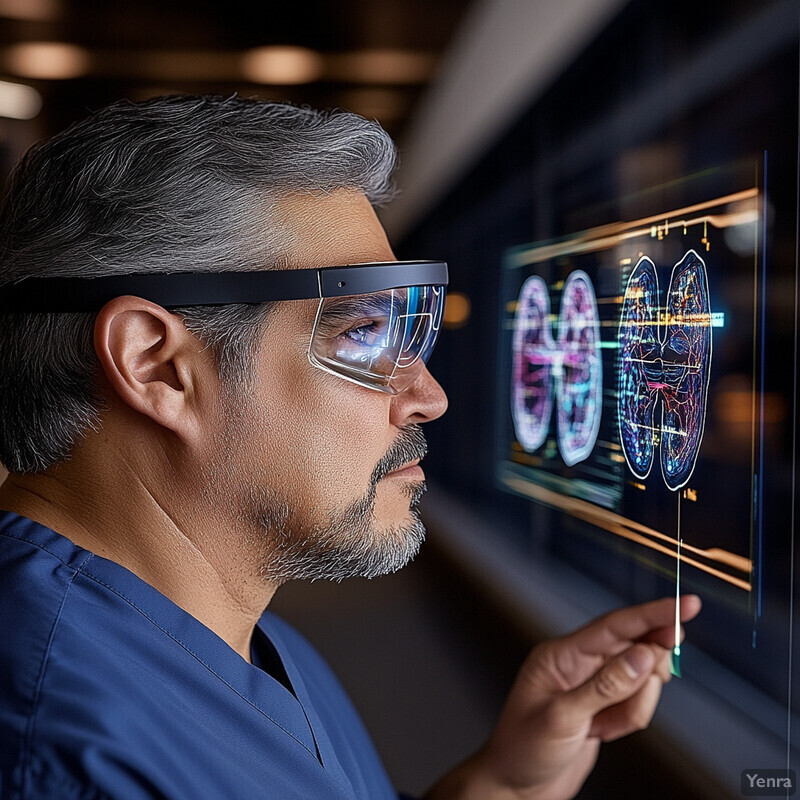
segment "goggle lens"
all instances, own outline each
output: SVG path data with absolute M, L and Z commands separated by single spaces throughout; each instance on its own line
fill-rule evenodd
M 433 349 L 440 330 L 445 298 L 445 288 L 441 286 L 414 286 L 362 295 L 321 299 L 317 313 L 309 349 L 309 360 L 316 366 L 366 387 L 393 394 L 403 391 L 416 380 Z

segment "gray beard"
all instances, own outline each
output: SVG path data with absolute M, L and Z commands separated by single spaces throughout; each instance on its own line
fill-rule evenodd
M 344 510 L 330 515 L 326 524 L 309 526 L 293 522 L 290 510 L 285 507 L 277 509 L 271 504 L 261 505 L 258 522 L 263 531 L 268 534 L 271 544 L 268 562 L 262 566 L 261 575 L 267 581 L 281 583 L 291 580 L 315 580 L 324 579 L 338 581 L 353 577 L 372 578 L 399 570 L 416 556 L 425 537 L 425 529 L 414 506 L 418 503 L 425 490 L 425 482 L 416 482 L 405 487 L 411 507 L 411 520 L 405 525 L 388 529 L 376 529 L 374 517 L 375 486 L 371 487 L 367 495 Z
M 407 524 L 387 529 L 377 527 L 374 511 L 378 483 L 388 473 L 427 453 L 427 445 L 420 425 L 411 424 L 403 428 L 392 446 L 377 464 L 371 476 L 368 490 L 364 496 L 345 509 L 328 512 L 327 520 L 311 524 L 298 516 L 288 502 L 274 491 L 262 486 L 250 486 L 240 498 L 238 515 L 240 527 L 247 531 L 248 543 L 264 554 L 260 572 L 263 580 L 278 584 L 291 580 L 340 580 L 353 577 L 371 578 L 400 570 L 416 556 L 425 537 L 425 528 L 415 508 L 426 490 L 425 481 L 411 482 L 402 488 L 408 497 L 411 517 Z M 210 467 L 209 481 L 214 481 L 225 468 Z

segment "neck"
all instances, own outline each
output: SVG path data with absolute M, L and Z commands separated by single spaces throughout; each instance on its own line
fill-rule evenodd
M 44 524 L 84 548 L 124 566 L 208 627 L 244 658 L 250 661 L 250 643 L 255 626 L 277 587 L 261 579 L 256 556 L 244 544 L 248 538 L 235 532 L 229 520 L 215 519 L 215 508 L 205 507 L 197 497 L 181 499 L 181 488 L 142 474 L 127 458 L 114 459 L 113 465 L 78 453 L 67 463 L 37 475 L 11 475 L 0 488 L 0 507 Z

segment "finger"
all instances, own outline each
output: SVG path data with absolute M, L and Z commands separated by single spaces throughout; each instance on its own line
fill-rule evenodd
M 605 709 L 595 716 L 589 736 L 597 736 L 604 742 L 612 741 L 639 730 L 645 729 L 650 723 L 656 710 L 663 686 L 663 682 L 658 675 L 653 674 L 646 681 L 643 687 L 630 698 L 623 702 Z
M 580 686 L 565 694 L 558 701 L 573 725 L 579 725 L 581 720 L 592 719 L 602 710 L 623 702 L 640 690 L 652 673 L 656 665 L 656 657 L 651 646 L 643 644 L 636 644 L 621 654 L 611 659 L 588 680 Z
M 656 651 L 656 665 L 653 671 L 654 675 L 658 676 L 662 683 L 668 683 L 672 678 L 672 649 L 668 650 L 658 647 Z
M 620 644 L 629 643 L 646 636 L 654 631 L 674 625 L 675 613 L 675 598 L 663 598 L 658 600 L 639 605 L 616 610 L 598 619 L 566 638 L 579 647 L 582 653 L 593 655 L 605 655 L 619 652 Z M 688 621 L 699 613 L 701 606 L 700 598 L 695 595 L 688 595 L 681 598 L 679 614 L 681 620 Z M 674 640 L 669 646 L 674 646 Z
M 674 620 L 672 624 L 650 631 L 639 639 L 640 641 L 654 643 L 666 648 L 671 649 L 682 642 L 685 637 L 685 631 L 683 625 L 679 626 L 678 641 L 675 641 L 675 627 Z M 702 606 L 701 599 L 694 595 L 687 595 L 681 599 L 680 616 L 681 622 L 687 622 L 694 618 L 699 612 Z
M 696 617 L 702 609 L 702 599 L 697 595 L 692 594 L 680 596 L 680 622 L 687 622 Z
M 674 631 L 675 611 L 675 600 L 671 598 L 663 598 L 658 600 L 613 611 L 582 629 L 577 633 L 590 634 L 584 637 L 584 644 L 597 648 L 589 652 L 606 652 L 609 647 L 617 646 L 621 642 L 631 642 L 647 636 L 655 631 L 663 629 Z M 689 621 L 699 613 L 702 603 L 697 595 L 687 595 L 680 598 L 679 618 L 683 621 Z M 674 640 L 669 646 L 674 646 Z
M 639 639 L 640 642 L 654 644 L 666 649 L 671 650 L 678 644 L 683 643 L 685 636 L 685 631 L 683 626 L 679 626 L 677 642 L 675 638 L 675 624 L 652 631 Z
M 654 644 L 666 649 L 671 649 L 684 638 L 684 631 L 682 625 L 679 629 L 679 639 L 677 643 L 675 640 L 675 627 L 674 623 L 672 625 L 663 627 L 649 632 L 643 636 L 639 638 L 639 642 Z
M 529 691 L 539 696 L 546 696 L 555 691 L 569 691 L 584 683 L 608 660 L 627 650 L 633 644 L 634 639 L 614 639 L 622 633 L 617 626 L 616 632 L 610 632 L 604 628 L 610 622 L 613 628 L 618 617 L 626 619 L 630 612 L 642 612 L 646 618 L 655 606 L 659 615 L 664 607 L 670 614 L 669 624 L 647 630 L 638 640 L 671 651 L 675 645 L 674 611 L 676 603 L 672 597 L 645 604 L 619 610 L 598 619 L 581 629 L 564 637 L 547 642 L 534 649 L 526 661 L 519 675 L 529 684 Z M 688 620 L 700 612 L 700 600 L 693 594 L 681 599 L 681 616 Z M 670 662 L 666 661 L 658 670 L 666 682 L 670 677 Z M 627 633 L 641 630 L 641 626 L 628 628 Z M 683 639 L 682 627 L 679 640 Z

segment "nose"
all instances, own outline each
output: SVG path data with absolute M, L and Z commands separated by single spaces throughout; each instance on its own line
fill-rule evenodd
M 405 424 L 429 422 L 443 415 L 447 409 L 448 401 L 446 394 L 440 385 L 433 377 L 425 365 L 421 373 L 411 386 L 404 391 L 392 397 L 390 416 L 390 423 L 400 426 Z

